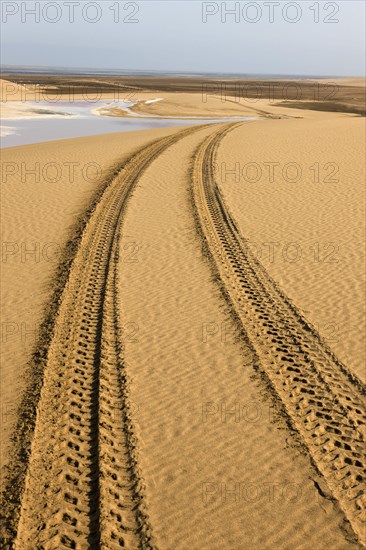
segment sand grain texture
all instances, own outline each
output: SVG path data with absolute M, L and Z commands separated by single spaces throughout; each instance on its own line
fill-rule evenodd
M 271 120 L 109 135 L 7 149 L 2 160 L 17 169 L 2 182 L 6 260 L 3 264 L 3 322 L 6 326 L 2 373 L 2 406 L 7 418 L 1 439 L 3 464 L 9 463 L 4 541 L 18 550 L 38 548 L 141 548 L 182 549 L 359 548 L 364 539 L 363 499 L 365 410 L 360 330 L 364 304 L 360 283 L 364 274 L 359 250 L 362 244 L 363 125 L 359 117 L 286 108 L 263 101 L 256 106 L 257 115 Z M 273 262 L 258 254 L 258 244 L 300 242 L 302 249 L 314 247 L 314 242 L 337 242 L 346 260 L 338 262 L 317 261 L 289 262 L 287 256 Z M 305 175 L 302 181 L 242 182 L 241 177 L 223 176 L 223 169 L 273 162 L 298 162 Z M 167 93 L 163 102 L 138 105 L 136 109 L 153 114 L 210 115 L 223 112 L 216 100 L 202 109 L 196 95 Z M 338 162 L 340 180 L 311 183 L 309 166 Z M 22 172 L 36 162 L 42 167 L 53 161 L 65 170 L 57 183 Z M 38 328 L 56 291 L 52 283 L 59 286 L 51 324 L 43 333 L 46 343 L 23 331 Z M 102 169 L 92 181 L 86 181 L 83 169 L 92 160 Z M 27 365 L 33 369 L 38 394 L 22 394 L 29 385 Z M 63 255 L 49 260 L 49 244 L 64 254 L 72 240 L 70 263 Z M 9 436 L 18 429 L 13 461 L 9 461 Z M 336 324 L 340 340 L 329 342 L 329 324 Z M 65 165 L 77 163 L 76 177 L 71 180 Z M 24 395 L 30 397 L 26 409 L 23 398 L 20 421 L 15 413 Z M 247 112 L 242 106 L 231 104 L 230 115 Z M 65 269 L 64 278 L 58 278 L 59 260 Z
M 192 238 L 195 232 L 189 188 L 191 158 L 200 140 L 194 135 L 165 152 L 144 174 L 126 216 L 125 229 L 136 248 L 135 262 L 121 263 L 121 306 L 123 325 L 129 328 L 125 337 L 125 357 L 133 376 L 131 395 L 136 405 L 135 419 L 139 426 L 142 449 L 141 462 L 145 477 L 147 499 L 158 546 L 162 548 L 276 548 L 343 547 L 348 545 L 336 524 L 342 524 L 332 503 L 315 492 L 314 475 L 308 460 L 291 446 L 271 422 L 271 404 L 252 377 L 257 360 L 248 341 L 241 345 L 237 340 L 238 332 L 215 282 L 207 259 L 202 264 L 202 247 L 199 238 Z M 295 487 L 300 492 L 292 501 L 286 490 Z M 268 492 L 270 486 L 277 487 L 272 496 Z M 206 406 L 212 414 L 205 416 Z
M 365 141 L 365 127 L 363 119 L 334 114 L 332 119 L 321 116 L 312 120 L 261 121 L 257 124 L 243 125 L 227 136 L 218 152 L 216 163 L 216 176 L 228 207 L 237 223 L 241 234 L 262 264 L 316 328 L 341 360 L 349 366 L 359 378 L 366 382 L 365 359 L 365 246 L 365 165 L 363 145 Z

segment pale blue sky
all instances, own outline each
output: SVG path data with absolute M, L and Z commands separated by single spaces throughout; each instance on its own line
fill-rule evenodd
M 149 0 L 130 2 L 111 0 L 92 2 L 87 0 L 51 2 L 47 0 L 22 2 L 2 0 L 2 39 L 1 60 L 3 65 L 22 65 L 113 68 L 131 70 L 158 70 L 243 73 L 333 75 L 355 76 L 365 74 L 365 2 L 361 0 L 340 0 L 336 2 L 307 0 L 271 2 L 202 2 L 198 0 Z M 29 9 L 33 8 L 39 4 L 40 22 L 35 22 L 35 16 L 22 10 L 22 5 Z M 228 15 L 225 23 L 223 5 L 232 10 L 237 3 L 237 15 Z M 70 22 L 71 4 L 74 10 L 74 22 Z M 270 22 L 270 9 L 274 10 L 273 22 Z M 205 12 L 213 12 L 203 23 Z M 119 23 L 113 20 L 118 17 L 117 6 L 119 6 Z M 339 22 L 324 22 L 326 18 Z M 87 22 L 94 19 L 100 18 L 95 23 Z M 135 23 L 122 20 L 135 19 Z M 290 24 L 296 17 L 300 20 Z

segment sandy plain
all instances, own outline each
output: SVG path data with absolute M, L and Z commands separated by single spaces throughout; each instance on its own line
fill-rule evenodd
M 140 90 L 134 111 L 143 116 L 256 117 L 254 121 L 226 123 L 115 134 L 10 148 L 2 152 L 2 360 L 1 387 L 4 544 L 18 548 L 126 548 L 259 549 L 359 548 L 365 543 L 362 487 L 365 463 L 362 443 L 364 420 L 364 198 L 364 118 L 355 113 L 312 110 L 268 98 L 249 100 L 215 92 L 206 97 L 191 91 L 157 89 L 156 82 Z M 347 93 L 339 102 L 347 105 L 349 88 L 360 84 L 346 81 Z M 22 101 L 22 82 L 11 100 Z

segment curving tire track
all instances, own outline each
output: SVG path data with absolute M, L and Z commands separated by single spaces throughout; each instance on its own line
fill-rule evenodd
M 366 500 L 364 491 L 366 461 L 364 451 L 366 411 L 365 390 L 362 385 L 331 352 L 313 328 L 307 323 L 253 255 L 239 233 L 222 197 L 215 179 L 214 166 L 218 146 L 225 135 L 240 124 L 223 125 L 204 140 L 197 150 L 193 160 L 191 193 L 198 229 L 205 243 L 212 266 L 218 277 L 224 293 L 242 327 L 256 350 L 261 366 L 282 403 L 291 422 L 300 434 L 317 469 L 323 474 L 332 493 L 339 503 L 360 541 L 365 544 L 365 518 Z
M 137 439 L 132 418 L 128 387 L 119 337 L 118 296 L 118 250 L 123 214 L 132 192 L 142 173 L 163 151 L 186 136 L 207 126 L 197 126 L 157 140 L 138 151 L 124 163 L 101 197 L 83 233 L 62 294 L 48 353 L 23 492 L 19 510 L 13 510 L 13 516 L 20 515 L 15 541 L 8 535 L 5 546 L 21 550 L 73 548 L 77 549 L 98 548 L 155 548 L 144 498 L 144 489 L 138 463 Z M 9 523 L 14 523 L 14 518 L 8 518 Z

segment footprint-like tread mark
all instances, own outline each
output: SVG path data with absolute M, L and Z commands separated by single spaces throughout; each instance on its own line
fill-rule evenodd
M 196 126 L 154 141 L 139 150 L 125 161 L 101 196 L 82 234 L 61 298 L 48 353 L 25 480 L 19 507 L 13 512 L 19 517 L 16 540 L 7 540 L 7 547 L 13 547 L 17 550 L 59 550 L 63 548 L 88 549 L 150 549 L 155 547 L 145 503 L 143 482 L 138 463 L 137 440 L 134 428 L 121 344 L 119 340 L 118 259 L 121 229 L 128 200 L 142 173 L 163 151 L 183 138 L 207 126 Z
M 256 351 L 262 368 L 296 429 L 300 434 L 318 470 L 322 473 L 361 542 L 365 544 L 365 522 L 366 498 L 364 490 L 366 477 L 365 440 L 366 404 L 364 387 L 334 355 L 276 284 L 254 256 L 240 235 L 221 194 L 215 178 L 214 168 L 218 146 L 225 135 L 239 124 L 224 125 L 205 139 L 195 152 L 191 175 L 191 194 L 197 225 L 215 273 L 238 319 Z

